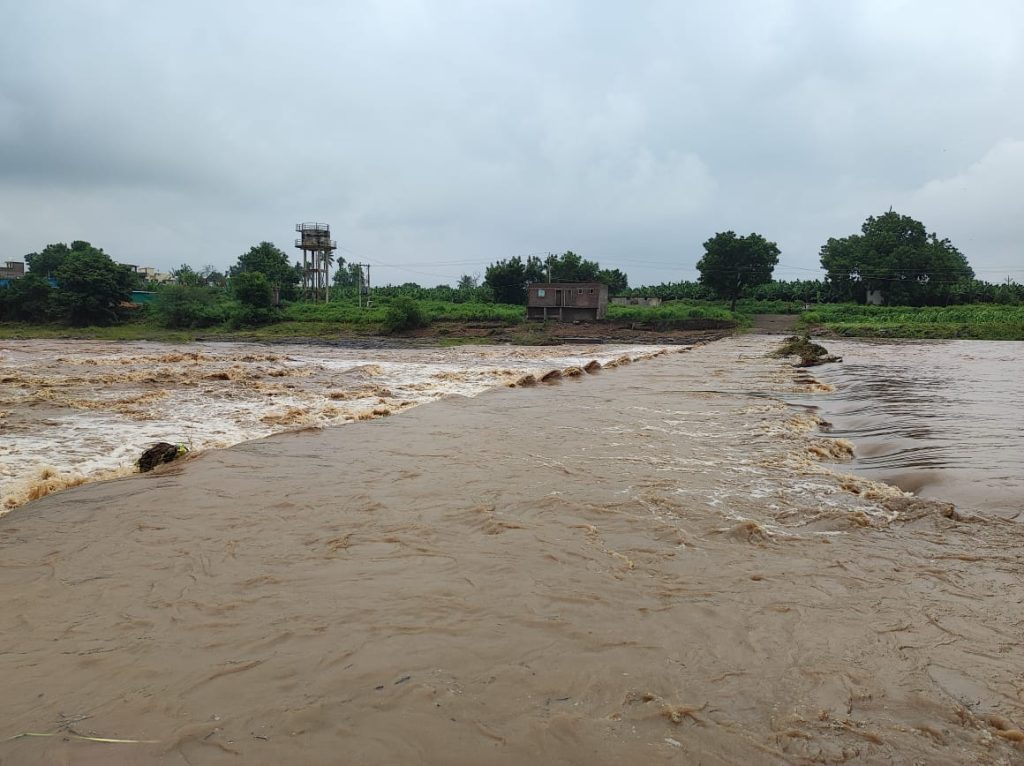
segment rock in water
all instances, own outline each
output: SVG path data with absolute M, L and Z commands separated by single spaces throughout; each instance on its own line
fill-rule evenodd
M 137 464 L 141 472 L 148 472 L 160 464 L 171 462 L 188 451 L 183 445 L 178 445 L 162 442 L 160 442 L 145 450 L 137 462 Z

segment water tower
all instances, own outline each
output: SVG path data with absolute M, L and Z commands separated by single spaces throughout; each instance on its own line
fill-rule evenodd
M 333 260 L 333 251 L 337 248 L 337 244 L 330 236 L 330 228 L 328 224 L 316 222 L 296 223 L 296 230 L 301 236 L 295 240 L 295 246 L 303 251 L 302 280 L 302 288 L 305 298 L 315 301 L 326 301 L 328 297 L 328 269 Z

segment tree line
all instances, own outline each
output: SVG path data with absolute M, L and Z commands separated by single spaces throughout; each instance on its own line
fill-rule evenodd
M 827 240 L 818 253 L 825 278 L 812 280 L 773 280 L 773 273 L 781 255 L 778 245 L 757 233 L 741 236 L 732 231 L 719 232 L 704 242 L 696 281 L 681 281 L 630 289 L 627 275 L 618 268 L 606 268 L 573 252 L 497 260 L 486 267 L 484 278 L 464 274 L 455 286 L 422 287 L 414 282 L 374 288 L 374 295 L 387 301 L 403 296 L 415 300 L 438 300 L 453 303 L 495 303 L 523 305 L 530 282 L 603 282 L 609 286 L 609 295 L 660 297 L 664 300 L 728 300 L 734 308 L 741 296 L 758 300 L 818 302 L 880 302 L 890 305 L 920 306 L 978 302 L 1024 304 L 1024 286 L 1014 282 L 995 284 L 978 281 L 965 256 L 948 240 L 928 231 L 922 223 L 892 210 L 866 219 L 859 233 Z M 203 327 L 221 323 L 250 324 L 273 320 L 277 301 L 300 300 L 301 264 L 290 262 L 287 254 L 271 242 L 261 242 L 242 254 L 225 273 L 208 266 L 196 269 L 186 264 L 172 271 L 174 285 L 144 285 L 133 269 L 114 262 L 102 249 L 82 240 L 68 244 L 56 243 L 24 256 L 30 272 L 0 290 L 0 319 L 33 322 L 57 321 L 75 325 L 115 323 L 129 316 L 132 290 L 147 288 L 158 291 L 153 309 L 161 323 L 169 327 Z M 365 279 L 361 267 L 333 254 L 332 297 L 353 296 Z

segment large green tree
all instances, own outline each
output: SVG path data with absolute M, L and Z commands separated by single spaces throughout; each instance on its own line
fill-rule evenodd
M 52 317 L 55 308 L 54 299 L 55 290 L 46 279 L 33 271 L 24 276 L 11 281 L 7 287 L 0 289 L 0 318 L 12 321 L 42 322 Z
M 560 255 L 550 254 L 543 259 L 536 256 L 528 256 L 525 262 L 518 256 L 491 264 L 485 271 L 484 283 L 492 292 L 497 302 L 519 304 L 525 302 L 527 285 L 532 282 L 601 282 L 608 285 L 610 294 L 618 294 L 629 288 L 626 274 L 617 269 L 602 269 L 598 262 L 586 260 L 571 250 Z
M 54 276 L 58 283 L 57 301 L 68 321 L 76 325 L 113 323 L 120 318 L 121 304 L 130 300 L 132 291 L 137 283 L 137 275 L 128 267 L 114 262 L 106 253 L 88 243 L 76 242 L 58 267 Z
M 80 250 L 89 245 L 82 241 L 74 241 L 71 247 L 64 243 L 56 243 L 48 245 L 40 251 L 27 254 L 23 257 L 30 272 L 42 277 L 54 277 L 58 269 L 65 259 L 72 252 L 72 247 L 76 247 Z
M 232 277 L 249 272 L 262 273 L 271 286 L 279 288 L 281 298 L 291 300 L 297 296 L 297 289 L 300 279 L 299 270 L 289 263 L 287 255 L 272 243 L 264 241 L 253 247 L 246 253 L 240 256 L 235 266 L 230 269 Z
M 364 280 L 363 269 L 361 265 L 353 263 L 347 263 L 344 259 L 339 256 L 336 270 L 332 279 L 332 285 L 339 288 L 354 287 L 360 286 Z
M 753 233 L 746 236 L 738 236 L 732 231 L 718 233 L 704 243 L 705 254 L 697 264 L 701 283 L 709 288 L 720 298 L 731 300 L 731 310 L 735 309 L 737 299 L 741 296 L 746 288 L 771 281 L 773 269 L 778 263 L 780 251 L 776 243 L 769 241 L 759 234 Z
M 946 303 L 958 290 L 960 285 L 974 279 L 974 273 L 963 254 L 947 240 L 928 232 L 921 222 L 891 210 L 881 215 L 869 217 L 861 227 L 861 233 L 839 239 L 830 238 L 820 251 L 821 264 L 837 296 L 849 300 L 865 301 L 869 291 L 878 291 L 885 303 L 892 305 L 925 305 Z
M 529 256 L 525 262 L 518 255 L 509 259 L 498 261 L 488 266 L 485 271 L 484 283 L 491 291 L 496 302 L 510 304 L 525 304 L 527 285 L 532 282 L 546 281 L 546 273 L 544 263 L 537 256 Z

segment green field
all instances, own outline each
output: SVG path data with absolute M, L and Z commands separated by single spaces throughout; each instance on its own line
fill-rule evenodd
M 925 308 L 868 306 L 849 304 L 820 305 L 801 316 L 801 322 L 809 327 L 819 327 L 841 336 L 858 337 L 1015 340 L 1024 340 L 1024 306 L 981 304 Z
M 388 300 L 377 301 L 372 308 L 360 308 L 355 300 L 338 301 L 329 303 L 315 303 L 297 302 L 286 307 L 282 313 L 283 319 L 296 322 L 331 322 L 357 326 L 368 326 L 379 325 L 384 322 Z M 490 321 L 514 324 L 525 320 L 525 307 L 512 305 L 483 303 L 454 303 L 436 300 L 418 300 L 418 304 L 430 321 Z

